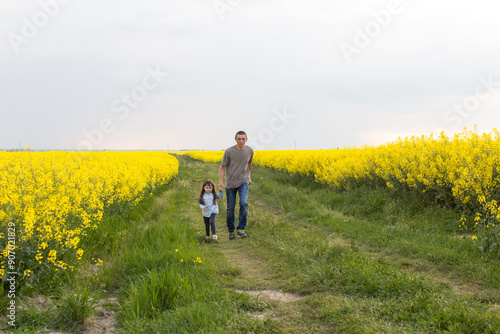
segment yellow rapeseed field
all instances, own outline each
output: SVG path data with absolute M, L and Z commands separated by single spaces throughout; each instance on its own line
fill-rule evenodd
M 476 209 L 488 203 L 496 206 L 500 189 L 500 133 L 494 129 L 492 133 L 479 135 L 472 131 L 466 131 L 451 138 L 442 133 L 437 137 L 431 136 L 413 137 L 399 140 L 376 147 L 349 148 L 325 150 L 283 151 L 257 151 L 254 160 L 256 164 L 275 168 L 290 173 L 297 173 L 313 177 L 318 181 L 325 183 L 338 190 L 348 189 L 362 184 L 383 185 L 390 188 L 401 187 L 412 189 L 422 193 L 429 193 L 445 202 L 453 201 L 462 205 L 468 209 Z
M 384 186 L 393 189 L 403 189 L 417 192 L 435 201 L 451 207 L 459 207 L 463 213 L 460 226 L 475 229 L 480 238 L 473 235 L 473 239 L 482 244 L 478 247 L 483 251 L 500 258 L 500 133 L 494 128 L 491 133 L 478 134 L 474 131 L 465 131 L 450 138 L 443 133 L 436 137 L 432 136 L 413 137 L 402 139 L 376 147 L 349 148 L 325 150 L 287 151 L 257 151 L 254 160 L 256 164 L 274 168 L 287 172 L 309 176 L 338 190 L 348 189 L 359 185 Z
M 37 269 L 44 271 L 72 270 L 81 258 L 85 250 L 80 247 L 81 239 L 85 237 L 90 229 L 98 229 L 104 212 L 107 208 L 120 206 L 131 207 L 158 186 L 166 183 L 178 174 L 178 159 L 164 152 L 33 152 L 28 151 L 22 152 L 0 152 L 0 221 L 2 229 L 0 236 L 0 245 L 4 251 L 0 253 L 0 278 L 7 271 L 14 271 L 8 264 L 9 254 L 15 254 L 16 266 L 15 270 L 23 270 L 17 274 L 23 279 L 37 274 Z
M 175 152 L 175 154 L 182 155 L 186 155 L 194 159 L 199 160 L 205 162 L 217 162 L 221 161 L 224 153 L 224 151 L 182 151 L 178 152 Z

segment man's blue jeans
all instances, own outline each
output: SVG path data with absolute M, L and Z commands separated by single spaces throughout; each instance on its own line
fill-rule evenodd
M 226 217 L 227 227 L 229 232 L 233 232 L 235 229 L 235 215 L 236 195 L 238 192 L 239 198 L 240 209 L 239 212 L 239 225 L 237 226 L 237 230 L 245 230 L 247 222 L 248 204 L 249 183 L 243 183 L 237 188 L 226 188 L 227 204 L 227 219 Z

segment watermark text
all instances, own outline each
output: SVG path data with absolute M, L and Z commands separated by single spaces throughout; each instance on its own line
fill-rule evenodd
M 58 15 L 62 7 L 63 6 L 68 4 L 72 0 L 39 0 L 39 9 L 30 17 L 22 17 L 22 25 L 19 32 L 11 32 L 6 35 L 15 53 L 19 53 L 22 46 L 27 44 L 37 36 L 38 36 L 41 30 L 48 25 L 51 20 Z
M 275 135 L 285 130 L 287 126 L 291 125 L 291 120 L 295 119 L 296 115 L 289 112 L 285 106 L 282 110 L 276 109 L 276 108 L 272 110 L 273 115 L 269 121 L 268 126 L 261 129 L 258 133 L 256 137 L 249 136 L 249 140 L 252 144 L 252 147 L 259 150 L 265 149 L 265 145 L 271 143 L 275 139 Z
M 220 20 L 223 21 L 225 20 L 225 16 L 227 12 L 231 12 L 235 10 L 238 6 L 240 6 L 243 1 L 244 0 L 214 0 L 213 2 L 213 6 Z
M 16 282 L 17 278 L 16 263 L 16 224 L 10 221 L 7 225 L 7 259 L 4 281 L 7 282 L 7 288 L 8 306 L 6 307 L 7 319 L 8 324 L 13 327 L 15 326 L 16 318 Z
M 122 94 L 112 102 L 110 108 L 115 117 L 104 117 L 98 121 L 97 127 L 83 130 L 82 133 L 85 138 L 78 142 L 77 146 L 77 150 L 92 150 L 99 147 L 103 143 L 105 135 L 111 134 L 116 128 L 116 121 L 123 121 L 128 118 L 132 110 L 136 109 L 140 106 L 141 102 L 145 101 L 149 94 L 160 86 L 170 74 L 161 70 L 157 64 L 156 69 L 148 68 L 140 84 L 135 86 L 127 93 Z
M 444 121 L 448 123 L 453 123 L 453 129 L 458 130 L 461 128 L 463 120 L 469 118 L 472 112 L 477 110 L 482 102 L 490 98 L 500 86 L 500 81 L 494 81 L 493 75 L 490 74 L 487 78 L 480 76 L 478 79 L 479 83 L 476 87 L 474 93 L 465 97 L 461 103 L 455 104 L 444 112 L 443 117 Z
M 393 22 L 393 18 L 403 12 L 404 7 L 399 0 L 390 0 L 387 4 L 386 8 L 378 11 L 374 10 L 370 11 L 371 20 L 366 23 L 362 28 L 357 25 L 354 29 L 354 36 L 351 43 L 343 42 L 340 45 L 340 49 L 346 61 L 350 64 L 352 61 L 352 57 L 359 54 L 373 42 L 382 32 L 385 29 Z

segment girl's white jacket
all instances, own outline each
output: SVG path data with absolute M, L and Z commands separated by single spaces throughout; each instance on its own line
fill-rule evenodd
M 213 201 L 213 193 L 215 192 L 213 192 L 209 194 L 205 193 L 202 198 L 205 204 L 206 205 L 200 204 L 200 208 L 202 209 L 202 214 L 206 217 L 210 217 L 213 213 L 219 213 L 219 208 L 217 202 L 214 206 Z M 221 193 L 215 193 L 217 198 L 219 199 L 223 198 L 223 191 L 219 192 Z M 208 207 L 206 211 L 203 211 L 204 206 Z

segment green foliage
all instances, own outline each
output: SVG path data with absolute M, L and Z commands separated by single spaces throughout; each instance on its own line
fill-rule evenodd
M 69 332 L 78 331 L 92 316 L 95 312 L 98 298 L 96 292 L 92 292 L 88 287 L 77 287 L 73 289 L 65 287 L 56 298 L 45 298 L 27 299 L 23 304 L 23 306 L 18 308 L 16 323 L 16 329 L 23 333 L 28 331 L 28 329 L 45 328 L 50 328 Z
M 491 217 L 491 215 L 486 214 L 484 219 L 482 219 L 482 223 L 476 228 L 476 232 L 479 237 L 478 240 L 480 240 L 478 248 L 482 252 L 490 258 L 495 259 L 500 259 L 500 225 L 495 217 Z
M 75 328 L 80 325 L 83 325 L 86 320 L 94 313 L 96 301 L 95 295 L 85 288 L 81 292 L 77 291 L 69 291 L 65 293 L 55 302 L 56 312 L 56 325 L 62 329 L 68 329 Z
M 194 276 L 193 272 L 179 266 L 171 265 L 159 272 L 155 269 L 147 273 L 147 276 L 132 283 L 128 290 L 128 296 L 123 305 L 123 316 L 127 318 L 139 319 L 146 318 L 151 318 L 166 310 L 171 310 L 200 299 L 200 297 L 206 294 L 209 288 L 206 283 L 206 277 Z

